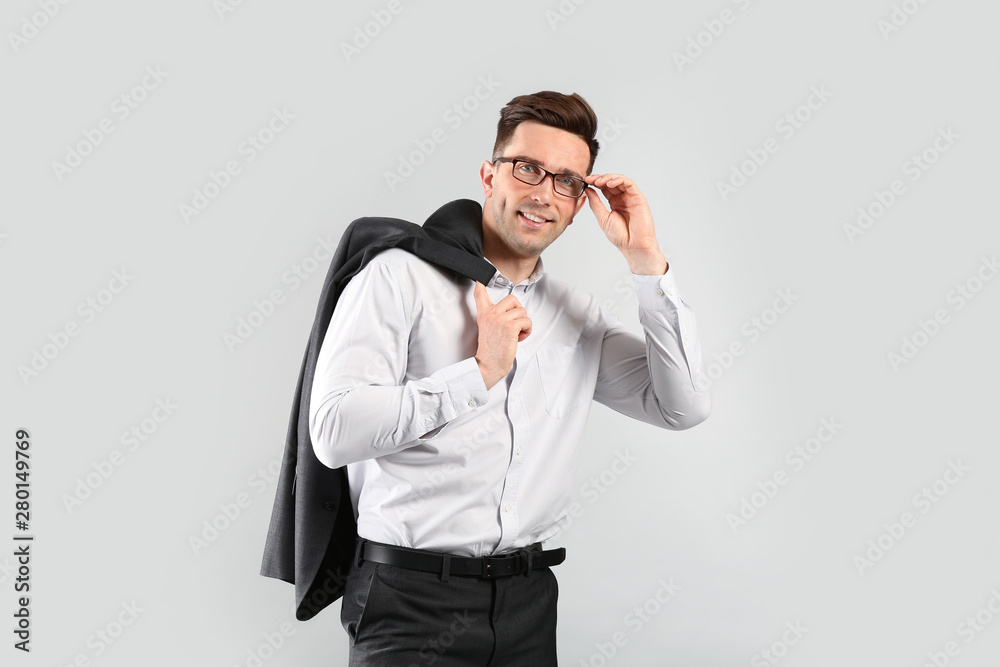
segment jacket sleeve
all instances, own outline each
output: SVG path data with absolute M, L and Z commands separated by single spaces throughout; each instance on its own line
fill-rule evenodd
M 408 341 L 412 324 L 406 291 L 394 266 L 375 258 L 346 285 L 335 308 L 319 354 L 311 392 L 309 426 L 315 454 L 323 464 L 332 468 L 388 454 L 417 444 L 435 435 L 450 421 L 488 402 L 488 393 L 474 357 L 440 369 L 428 377 L 405 380 Z

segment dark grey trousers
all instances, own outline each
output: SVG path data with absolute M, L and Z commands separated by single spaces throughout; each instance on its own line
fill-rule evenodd
M 437 575 L 366 561 L 361 566 L 353 565 L 348 578 L 340 617 L 350 639 L 350 667 L 521 667 L 556 667 L 556 614 L 558 587 L 554 575 L 548 567 L 525 574 L 492 579 L 452 576 L 445 582 Z

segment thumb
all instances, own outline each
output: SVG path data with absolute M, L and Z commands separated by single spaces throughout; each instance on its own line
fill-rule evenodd
M 474 297 L 477 309 L 477 313 L 481 313 L 494 305 L 490 299 L 487 291 L 484 285 L 477 281 L 474 288 Z

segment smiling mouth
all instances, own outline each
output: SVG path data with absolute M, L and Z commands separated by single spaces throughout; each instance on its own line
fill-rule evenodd
M 551 222 L 551 221 L 536 215 L 519 211 L 518 216 L 523 223 L 534 228 L 540 228 Z

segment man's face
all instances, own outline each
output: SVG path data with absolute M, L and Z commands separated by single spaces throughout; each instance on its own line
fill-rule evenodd
M 585 195 L 575 199 L 558 194 L 553 189 L 552 177 L 548 176 L 538 185 L 525 184 L 512 176 L 512 163 L 496 163 L 484 162 L 481 168 L 481 177 L 487 201 L 484 210 L 484 236 L 496 237 L 511 253 L 524 258 L 536 257 L 562 233 L 586 201 Z M 517 158 L 533 162 L 549 172 L 564 173 L 583 178 L 590 161 L 589 147 L 583 139 L 569 132 L 533 121 L 525 121 L 517 126 L 510 142 L 498 157 Z

